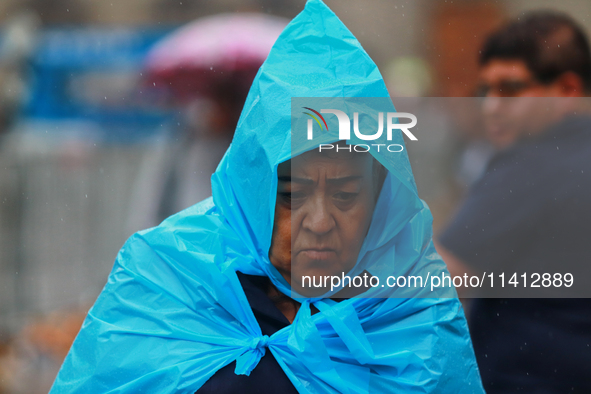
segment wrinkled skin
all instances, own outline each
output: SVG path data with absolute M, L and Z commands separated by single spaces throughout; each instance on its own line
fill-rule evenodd
M 272 243 L 269 253 L 270 260 L 294 290 L 303 295 L 313 296 L 318 292 L 323 293 L 326 289 L 311 289 L 306 282 L 306 287 L 302 287 L 302 276 L 307 275 L 319 279 L 324 276 L 345 274 L 356 264 L 359 252 L 369 227 L 376 200 L 375 180 L 373 168 L 374 161 L 371 155 L 366 153 L 332 152 L 327 154 L 310 151 L 281 164 L 278 169 L 278 187 Z

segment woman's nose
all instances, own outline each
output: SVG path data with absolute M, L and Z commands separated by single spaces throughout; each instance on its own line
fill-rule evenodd
M 335 221 L 333 216 L 331 215 L 329 207 L 325 198 L 323 197 L 316 197 L 308 201 L 303 222 L 302 224 L 305 229 L 319 235 L 323 235 L 331 231 L 335 226 Z

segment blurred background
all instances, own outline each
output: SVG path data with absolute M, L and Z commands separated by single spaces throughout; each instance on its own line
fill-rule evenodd
M 87 311 L 104 285 L 119 248 L 133 232 L 158 224 L 162 219 L 209 196 L 209 179 L 228 144 L 251 81 L 282 27 L 304 7 L 305 0 L 181 0 L 127 0 L 115 2 L 92 0 L 1 0 L 0 5 L 0 393 L 46 393 Z M 383 73 L 393 97 L 472 97 L 476 84 L 478 50 L 485 35 L 505 20 L 528 10 L 549 8 L 568 12 L 590 33 L 591 29 L 591 3 L 587 0 L 550 1 L 534 0 L 365 0 L 324 0 L 356 36 Z M 436 232 L 452 214 L 466 188 L 480 173 L 492 150 L 474 128 L 461 126 L 471 121 L 465 112 L 454 124 L 424 130 L 419 143 L 408 146 L 420 196 L 432 207 Z

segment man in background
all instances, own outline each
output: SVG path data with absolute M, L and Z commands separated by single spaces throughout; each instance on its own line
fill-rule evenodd
M 568 16 L 550 12 L 537 12 L 524 16 L 500 29 L 489 37 L 480 53 L 480 78 L 487 137 L 500 150 L 490 162 L 485 173 L 471 190 L 456 216 L 441 236 L 438 248 L 452 275 L 481 272 L 510 275 L 514 272 L 543 272 L 570 264 L 589 264 L 589 235 L 591 231 L 591 117 L 581 114 L 585 96 L 591 89 L 591 56 L 588 42 L 581 28 Z M 474 299 L 470 315 L 471 334 L 484 386 L 488 393 L 544 393 L 591 392 L 591 301 L 584 299 L 491 299 Z

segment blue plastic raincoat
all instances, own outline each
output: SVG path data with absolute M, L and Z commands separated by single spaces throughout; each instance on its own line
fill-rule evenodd
M 327 299 L 304 300 L 293 323 L 270 337 L 263 337 L 235 272 L 268 276 L 279 290 L 290 295 L 289 286 L 269 261 L 277 183 L 277 165 L 298 153 L 291 142 L 291 97 L 389 97 L 377 67 L 342 23 L 320 0 L 309 0 L 304 11 L 287 26 L 255 78 L 230 148 L 212 177 L 213 197 L 167 219 L 160 226 L 134 234 L 121 249 L 106 285 L 86 319 L 54 383 L 51 393 L 194 393 L 219 369 L 237 360 L 235 374 L 250 374 L 264 353 L 270 350 L 299 393 L 479 393 L 483 392 L 461 304 L 455 296 L 434 298 L 415 293 L 413 298 L 354 298 L 337 303 Z M 431 214 L 417 195 L 406 152 L 387 156 L 372 153 L 389 171 L 372 222 L 359 259 L 382 262 L 380 274 L 439 273 L 446 270 L 431 241 Z M 311 302 L 321 312 L 311 315 Z

